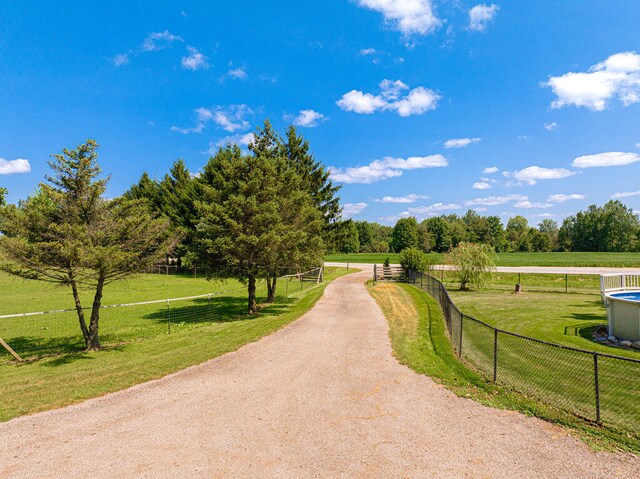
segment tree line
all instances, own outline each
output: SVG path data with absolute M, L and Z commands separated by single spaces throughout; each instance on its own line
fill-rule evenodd
M 319 265 L 329 245 L 336 243 L 345 225 L 342 220 L 337 187 L 331 182 L 328 171 L 310 152 L 308 142 L 291 126 L 281 138 L 266 119 L 262 128 L 258 128 L 247 152 L 232 144 L 222 146 L 209 159 L 199 174 L 191 174 L 182 160 L 177 160 L 161 180 L 152 179 L 146 172 L 122 197 L 106 198 L 105 193 L 110 176 L 104 177 L 98 163 L 98 144 L 91 139 L 73 149 L 65 149 L 48 163 L 52 171 L 31 196 L 15 205 L 4 203 L 6 190 L 0 189 L 0 267 L 11 274 L 60 284 L 71 289 L 86 350 L 100 350 L 99 317 L 104 286 L 163 261 L 171 261 L 208 268 L 212 276 L 241 279 L 247 286 L 247 312 L 251 315 L 257 313 L 256 282 L 266 278 L 268 293 L 267 303 L 275 301 L 278 276 L 300 272 Z M 88 319 L 79 292 L 83 288 L 90 288 L 93 298 Z
M 601 206 L 591 205 L 585 210 L 564 219 L 560 226 L 557 221 L 546 218 L 536 226 L 531 226 L 525 217 L 518 215 L 510 218 L 505 227 L 499 216 L 483 216 L 471 209 L 461 216 L 453 214 L 434 217 L 418 222 L 415 217 L 400 218 L 393 227 L 365 221 L 352 221 L 343 227 L 343 234 L 336 248 L 343 253 L 377 253 L 400 252 L 407 248 L 417 248 L 425 252 L 447 252 L 463 243 L 474 243 L 487 245 L 497 252 L 544 252 L 567 251 L 606 252 L 623 252 L 640 251 L 640 223 L 637 214 L 618 200 L 612 200 Z

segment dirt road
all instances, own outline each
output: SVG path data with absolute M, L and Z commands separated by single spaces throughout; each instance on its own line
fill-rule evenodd
M 392 356 L 384 317 L 362 284 L 370 273 L 359 273 L 343 277 L 328 286 L 322 299 L 300 320 L 270 336 L 217 359 L 170 376 L 74 406 L 0 423 L 0 477 L 191 477 L 348 478 L 352 477 L 505 478 L 584 478 L 639 477 L 640 460 L 632 455 L 596 453 L 558 428 L 513 412 L 495 410 L 453 395 L 429 379 L 399 365 Z

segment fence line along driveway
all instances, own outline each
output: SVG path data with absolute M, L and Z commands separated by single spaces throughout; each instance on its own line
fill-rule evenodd
M 514 267 L 498 266 L 495 271 L 503 273 L 524 273 L 547 274 L 565 274 L 588 275 L 597 275 L 611 273 L 631 272 L 640 273 L 640 268 L 596 267 L 555 266 L 518 266 Z M 325 266 L 334 266 L 343 267 L 348 264 L 350 268 L 353 268 L 362 270 L 373 271 L 373 263 L 355 263 L 333 262 L 324 262 Z M 442 270 L 449 271 L 454 270 L 454 267 L 447 265 L 433 265 L 432 268 L 436 270 Z M 392 266 L 400 266 L 397 264 L 392 264 Z
M 626 454 L 596 453 L 558 427 L 512 412 L 488 408 L 468 399 L 458 398 L 428 378 L 403 367 L 392 357 L 386 320 L 364 286 L 371 273 L 363 272 L 336 279 L 311 311 L 289 326 L 238 351 L 158 380 L 62 409 L 20 418 L 0 424 L 0 477 L 291 477 L 411 477 L 574 478 L 637 477 L 640 459 Z

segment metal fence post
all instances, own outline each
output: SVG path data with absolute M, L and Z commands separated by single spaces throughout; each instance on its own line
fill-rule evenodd
M 167 319 L 168 329 L 168 333 L 171 333 L 171 326 L 170 307 L 170 303 L 168 298 L 166 303 L 167 305 Z
M 494 329 L 494 346 L 493 367 L 493 382 L 495 383 L 497 380 L 497 365 L 498 343 L 498 329 Z
M 599 377 L 598 366 L 598 354 L 594 353 L 593 357 L 594 361 L 594 382 L 595 396 L 596 416 L 596 420 L 599 424 L 601 422 L 600 405 Z
M 462 359 L 462 353 L 463 333 L 463 323 L 464 315 L 461 313 L 459 313 L 460 319 L 460 327 L 459 332 L 460 330 L 459 344 L 458 357 Z

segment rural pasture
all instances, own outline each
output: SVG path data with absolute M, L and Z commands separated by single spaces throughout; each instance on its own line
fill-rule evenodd
M 497 266 L 507 266 L 511 267 L 522 266 L 562 266 L 585 267 L 640 267 L 640 253 L 636 252 L 619 253 L 615 252 L 535 252 L 525 253 L 497 253 Z M 326 255 L 323 259 L 327 262 L 373 263 L 382 264 L 387 257 L 393 265 L 399 263 L 399 253 L 353 253 L 351 254 L 336 254 Z M 443 264 L 445 256 L 440 253 L 427 253 L 431 264 Z

